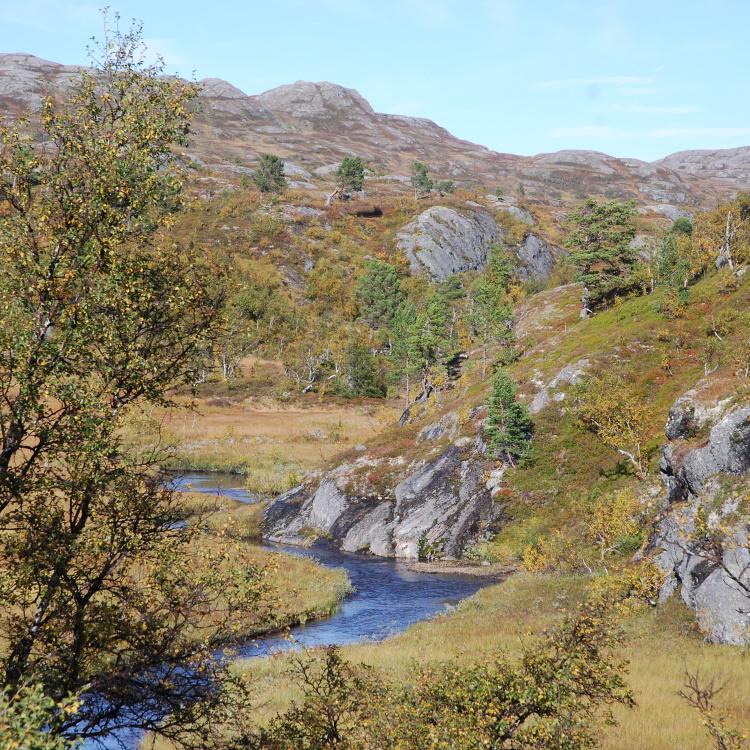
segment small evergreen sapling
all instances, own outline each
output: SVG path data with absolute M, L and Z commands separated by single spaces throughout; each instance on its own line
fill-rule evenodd
M 337 184 L 340 197 L 345 200 L 349 198 L 351 193 L 362 191 L 364 183 L 364 163 L 360 157 L 345 156 L 342 160 L 336 172 Z
M 498 369 L 492 380 L 492 391 L 487 401 L 488 413 L 487 425 L 485 430 L 491 454 L 513 466 L 524 460 L 528 454 L 534 426 L 526 405 L 516 401 L 517 389 L 515 383 L 502 369 Z
M 411 167 L 411 183 L 414 189 L 414 195 L 415 199 L 421 196 L 429 195 L 435 185 L 429 175 L 429 168 L 426 164 L 419 161 L 414 161 Z
M 284 172 L 284 161 L 279 157 L 272 154 L 262 154 L 258 167 L 254 173 L 252 179 L 259 191 L 264 194 L 279 194 L 283 193 L 287 186 L 287 181 Z

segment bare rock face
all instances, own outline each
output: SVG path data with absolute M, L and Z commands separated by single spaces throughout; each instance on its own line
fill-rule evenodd
M 65 91 L 82 70 L 76 66 L 66 66 L 26 54 L 0 54 L 0 101 L 3 105 L 0 110 L 2 114 L 16 114 L 24 110 L 37 111 L 40 107 L 44 96 Z
M 443 281 L 451 275 L 465 271 L 483 269 L 486 265 L 490 247 L 502 237 L 502 231 L 492 216 L 485 211 L 473 210 L 461 213 L 451 208 L 433 206 L 422 213 L 397 234 L 397 246 L 406 256 L 414 273 L 426 273 L 438 281 Z
M 357 91 L 326 82 L 317 83 L 299 81 L 295 83 L 278 87 L 256 97 L 258 102 L 281 117 L 292 117 L 300 124 L 311 125 L 323 120 L 337 120 L 342 118 L 353 123 L 371 118 L 374 114 L 371 106 Z
M 729 522 L 724 541 L 720 564 L 706 559 L 689 539 L 694 535 L 696 516 L 702 504 L 701 498 L 693 498 L 678 511 L 667 515 L 661 524 L 659 542 L 663 550 L 656 560 L 667 575 L 659 597 L 662 601 L 678 593 L 686 604 L 694 610 L 700 627 L 712 642 L 740 645 L 750 642 L 750 608 L 747 594 L 742 586 L 750 588 L 750 552 L 747 545 L 748 523 L 746 518 L 735 519 Z M 711 515 L 712 524 L 724 524 L 735 515 L 737 499 L 730 499 Z M 710 494 L 718 492 L 718 483 Z
M 546 242 L 536 234 L 528 233 L 520 244 L 514 249 L 519 261 L 518 274 L 522 280 L 546 281 L 550 275 L 559 257 L 566 253 L 562 249 Z
M 376 494 L 366 492 L 356 478 L 364 470 L 378 471 L 388 467 L 364 456 L 331 472 L 312 488 L 298 487 L 275 500 L 266 511 L 263 523 L 264 537 L 270 541 L 302 545 L 315 536 L 325 536 L 344 551 L 366 552 L 380 556 L 417 559 L 420 542 L 433 545 L 446 557 L 458 557 L 468 545 L 496 531 L 503 507 L 494 501 L 484 479 L 484 457 L 470 438 L 460 438 L 427 460 L 418 461 L 396 472 L 388 487 Z M 433 434 L 451 426 L 447 423 L 435 428 Z
M 687 177 L 717 179 L 730 181 L 734 183 L 747 183 L 750 179 L 750 147 L 741 147 L 728 149 L 708 149 L 684 151 L 671 154 L 655 163 Z
M 732 410 L 721 419 L 711 428 L 708 441 L 704 445 L 689 451 L 677 459 L 674 447 L 667 445 L 664 449 L 661 466 L 663 474 L 667 479 L 671 499 L 683 499 L 700 496 L 707 481 L 718 474 L 743 474 L 750 469 L 750 405 Z
M 676 401 L 669 413 L 666 433 L 672 442 L 664 447 L 660 471 L 667 489 L 668 505 L 652 542 L 652 548 L 657 551 L 656 561 L 667 576 L 660 595 L 663 600 L 678 592 L 687 605 L 694 609 L 699 623 L 709 639 L 715 642 L 739 644 L 750 642 L 750 550 L 748 546 L 749 519 L 743 512 L 738 498 L 722 489 L 721 477 L 745 475 L 750 469 L 750 405 L 729 406 L 729 401 L 707 404 L 697 398 L 700 388 L 695 388 Z M 707 538 L 695 532 L 699 513 L 721 538 L 719 554 L 707 546 Z M 693 448 L 682 441 L 712 423 L 707 440 Z

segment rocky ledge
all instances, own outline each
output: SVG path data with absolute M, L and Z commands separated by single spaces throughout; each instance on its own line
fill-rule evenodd
M 750 471 L 750 405 L 736 404 L 729 399 L 707 403 L 701 401 L 696 390 L 679 399 L 671 409 L 666 430 L 670 442 L 663 449 L 660 472 L 667 489 L 667 506 L 651 542 L 656 561 L 666 575 L 660 594 L 662 601 L 677 593 L 694 610 L 700 627 L 711 642 L 741 644 L 750 643 L 750 554 L 749 541 L 750 519 L 743 497 L 741 476 Z M 698 430 L 709 430 L 706 438 L 699 440 Z
M 408 462 L 399 458 L 375 458 L 365 455 L 324 475 L 320 479 L 293 489 L 275 500 L 266 511 L 263 524 L 264 537 L 270 541 L 300 545 L 323 536 L 345 551 L 370 553 L 380 556 L 410 559 L 434 555 L 443 558 L 459 558 L 466 547 L 497 532 L 503 507 L 493 496 L 493 480 L 485 477 L 489 465 L 481 441 L 466 436 L 455 438 L 457 419 L 444 418 L 439 422 L 422 430 L 417 438 L 427 457 Z M 424 450 L 425 442 L 434 442 L 434 447 Z

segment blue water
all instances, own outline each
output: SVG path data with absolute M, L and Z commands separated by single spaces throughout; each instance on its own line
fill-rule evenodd
M 322 544 L 309 549 L 270 545 L 269 549 L 312 558 L 326 566 L 345 569 L 355 589 L 331 617 L 291 628 L 286 634 L 264 636 L 235 648 L 235 652 L 242 658 L 260 657 L 286 650 L 336 644 L 341 645 L 380 640 L 404 630 L 412 624 L 444 612 L 462 599 L 472 595 L 489 582 L 485 579 L 453 575 L 420 573 L 409 570 L 406 565 L 392 559 L 346 553 Z M 246 491 L 241 475 L 183 474 L 170 480 L 174 488 L 222 495 L 244 502 L 252 503 L 259 500 Z M 117 739 L 129 748 L 138 748 L 140 733 L 121 733 Z M 105 747 L 122 747 L 114 737 Z M 96 747 L 86 742 L 82 750 Z
M 440 613 L 479 590 L 488 581 L 466 576 L 419 573 L 410 570 L 402 563 L 389 559 L 345 553 L 330 547 L 321 545 L 308 550 L 287 547 L 277 548 L 286 552 L 310 557 L 327 566 L 344 568 L 352 582 L 355 592 L 343 601 L 339 609 L 330 618 L 315 621 L 291 629 L 288 638 L 276 636 L 264 637 L 239 649 L 240 655 L 245 657 L 266 655 L 270 653 L 295 647 L 311 647 L 334 644 L 342 645 L 366 641 L 377 641 L 402 631 L 414 623 Z
M 219 495 L 247 503 L 254 503 L 260 500 L 260 496 L 249 493 L 246 488 L 244 479 L 241 475 L 226 473 L 174 473 L 170 478 L 168 483 L 170 487 L 176 490 Z

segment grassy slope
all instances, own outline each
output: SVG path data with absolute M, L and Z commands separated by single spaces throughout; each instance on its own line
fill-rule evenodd
M 617 710 L 620 726 L 606 729 L 602 747 L 608 750 L 708 750 L 710 745 L 697 718 L 677 694 L 687 668 L 728 683 L 720 697 L 721 706 L 727 710 L 732 721 L 750 728 L 750 709 L 745 698 L 750 692 L 750 673 L 745 655 L 737 649 L 707 645 L 697 638 L 692 626 L 692 616 L 676 601 L 658 611 L 648 611 L 630 617 L 624 623 L 626 637 L 625 654 L 630 662 L 629 682 L 635 691 L 638 705 L 634 710 Z M 367 663 L 399 679 L 409 679 L 410 664 L 455 658 L 463 662 L 481 659 L 484 654 L 501 651 L 512 655 L 530 630 L 537 632 L 553 623 L 562 610 L 579 600 L 586 583 L 581 577 L 533 576 L 529 574 L 516 574 L 504 582 L 484 589 L 452 613 L 414 626 L 404 633 L 382 643 L 346 647 L 343 652 L 353 661 Z M 267 716 L 286 705 L 296 694 L 289 686 L 284 656 L 261 661 L 245 662 L 241 667 L 252 671 L 258 693 L 259 716 Z

